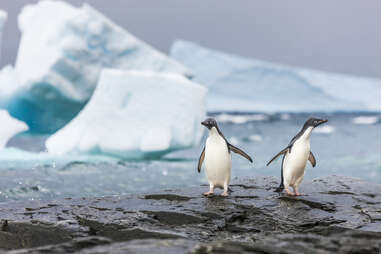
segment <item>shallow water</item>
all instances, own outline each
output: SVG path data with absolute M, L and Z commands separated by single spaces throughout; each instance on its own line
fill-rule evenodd
M 0 152 L 0 201 L 19 199 L 49 199 L 67 197 L 97 196 L 155 191 L 199 185 L 207 183 L 203 172 L 197 173 L 197 162 L 202 146 L 169 154 L 160 160 L 136 161 L 122 161 L 118 159 L 104 156 L 54 156 L 44 153 L 44 141 L 47 136 L 33 136 L 24 134 L 10 140 L 7 149 Z M 309 164 L 304 178 L 309 179 L 332 174 L 357 177 L 371 181 L 381 183 L 381 137 L 381 115 L 373 114 L 369 115 L 359 114 L 344 114 L 324 115 L 320 114 L 319 117 L 329 118 L 329 123 L 315 130 L 311 139 L 311 148 L 317 160 L 317 166 L 313 169 Z M 265 175 L 271 175 L 280 176 L 280 159 L 266 168 L 267 161 L 288 144 L 290 140 L 299 130 L 309 115 L 305 114 L 291 114 L 269 115 L 258 114 L 242 115 L 218 114 L 214 116 L 220 121 L 220 128 L 231 143 L 236 145 L 244 150 L 254 158 L 253 164 L 233 153 L 233 164 L 232 177 L 239 177 Z M 207 190 L 206 186 L 199 191 Z

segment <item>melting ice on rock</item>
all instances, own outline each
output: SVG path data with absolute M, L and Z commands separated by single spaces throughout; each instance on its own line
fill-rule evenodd
M 164 73 L 145 71 L 124 71 L 112 69 L 105 69 L 101 74 L 98 85 L 91 99 L 82 111 L 70 122 L 47 140 L 46 145 L 49 152 L 54 154 L 75 153 L 101 153 L 120 157 L 137 159 L 142 158 L 158 157 L 168 152 L 193 146 L 199 143 L 203 133 L 203 129 L 200 123 L 206 116 L 206 88 L 190 81 L 183 76 L 172 73 Z
M 106 67 L 120 69 L 128 69 L 162 71 L 173 72 L 189 76 L 190 72 L 182 65 L 171 59 L 135 37 L 90 6 L 86 4 L 79 8 L 74 7 L 64 2 L 58 1 L 42 1 L 38 3 L 25 6 L 18 18 L 18 23 L 22 34 L 15 67 L 20 84 L 10 103 L 7 107 L 12 115 L 26 122 L 34 132 L 52 132 L 61 127 L 75 116 L 89 99 L 95 88 L 101 69 Z M 11 87 L 15 84 L 0 84 Z
M 381 110 L 381 104 L 379 100 L 381 96 L 381 80 L 356 77 L 352 76 L 305 69 L 236 56 L 205 48 L 193 43 L 184 41 L 176 41 L 172 47 L 171 56 L 191 69 L 195 76 L 194 80 L 209 87 L 208 100 L 208 111 L 244 111 L 279 112 L 323 112 L 365 110 L 373 111 Z
M 2 42 L 1 44 L 2 39 L 2 35 L 5 23 L 7 19 L 7 13 L 5 11 L 1 10 L 0 11 L 0 49 L 1 51 L 1 46 Z M 1 53 L 0 55 L 0 60 L 1 58 Z
M 0 149 L 4 149 L 6 145 L 9 140 L 15 135 L 20 132 L 22 132 L 28 130 L 28 129 L 27 125 L 23 122 L 16 119 L 12 118 L 6 110 L 0 110 L 0 124 L 1 122 L 0 129 Z

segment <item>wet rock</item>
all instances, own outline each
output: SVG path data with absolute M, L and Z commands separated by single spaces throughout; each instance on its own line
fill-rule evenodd
M 26 249 L 8 252 L 8 253 L 17 254 L 22 254 L 29 253 L 27 254 L 49 253 L 71 253 L 84 249 L 90 248 L 95 246 L 104 245 L 112 243 L 113 242 L 109 239 L 101 237 L 97 237 L 91 236 L 93 237 L 89 237 L 77 238 L 72 240 L 65 243 L 53 245 L 49 245 L 37 248 L 30 249 Z
M 34 253 L 57 253 L 70 252 L 93 253 L 147 253 L 153 250 L 157 253 L 241 253 L 355 253 L 349 251 L 349 247 L 368 253 L 378 253 L 381 232 L 381 186 L 352 178 L 332 176 L 318 179 L 302 185 L 304 196 L 292 197 L 272 192 L 277 185 L 277 179 L 270 177 L 259 177 L 254 179 L 234 180 L 231 187 L 232 191 L 228 199 L 217 195 L 207 198 L 202 196 L 203 187 L 165 191 L 153 194 L 94 198 L 68 199 L 45 202 L 35 201 L 11 202 L 0 204 L 0 217 L 3 221 L 0 233 L 0 249 L 5 250 L 27 248 Z M 20 253 L 25 250 L 16 250 Z
M 145 199 L 162 200 L 164 199 L 170 201 L 187 201 L 191 199 L 190 197 L 183 196 L 172 194 L 153 194 L 149 195 L 145 195 L 144 197 Z
M 76 239 L 66 243 L 24 250 L 13 251 L 12 254 L 16 254 L 33 253 L 31 254 L 43 253 L 47 254 L 54 253 L 69 253 L 93 254 L 108 253 L 112 254 L 133 253 L 149 254 L 153 253 L 157 254 L 177 254 L 181 253 L 200 254 L 246 254 L 250 253 L 281 254 L 304 254 L 357 253 L 378 254 L 381 250 L 381 234 L 354 230 L 347 230 L 343 232 L 331 234 L 327 236 L 323 236 L 315 234 L 276 234 L 267 236 L 258 241 L 243 242 L 231 241 L 214 241 L 203 243 L 185 239 L 179 239 L 175 240 L 171 239 L 162 240 L 154 239 L 135 240 L 125 242 L 113 243 L 107 238 L 92 237 Z
M 198 216 L 190 215 L 184 213 L 180 213 L 168 211 L 144 211 L 142 212 L 148 215 L 149 215 L 156 220 L 161 223 L 171 225 L 175 225 L 194 224 L 202 223 L 207 219 Z
M 68 241 L 72 239 L 70 233 L 64 229 L 62 229 L 58 226 L 54 225 L 44 225 L 40 223 L 18 222 L 7 222 L 7 224 L 2 226 L 2 230 L 0 232 L 0 240 L 2 249 L 15 249 L 22 248 L 39 246 L 44 245 L 47 243 L 52 244 L 56 243 L 60 243 Z

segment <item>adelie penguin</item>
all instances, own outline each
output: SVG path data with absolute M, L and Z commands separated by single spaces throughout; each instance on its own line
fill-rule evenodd
M 310 137 L 313 129 L 318 126 L 322 124 L 327 122 L 329 120 L 325 120 L 314 118 L 309 118 L 305 123 L 303 127 L 295 137 L 290 141 L 289 145 L 272 158 L 268 163 L 267 166 L 277 158 L 278 156 L 283 155 L 282 163 L 281 168 L 281 182 L 279 187 L 274 191 L 281 192 L 285 189 L 288 195 L 294 195 L 298 196 L 302 194 L 299 193 L 299 186 L 303 179 L 304 175 L 305 167 L 308 159 L 314 168 L 316 164 L 316 160 L 313 154 L 310 149 Z M 289 187 L 293 188 L 294 192 L 290 191 Z
M 232 161 L 231 163 L 231 151 L 241 155 L 247 159 L 251 162 L 253 162 L 250 156 L 240 149 L 234 146 L 228 142 L 220 130 L 215 119 L 209 118 L 204 121 L 201 124 L 205 126 L 209 130 L 209 134 L 204 147 L 200 156 L 198 163 L 198 172 L 200 173 L 202 164 L 205 160 L 205 172 L 211 189 L 203 194 L 207 196 L 214 194 L 214 188 L 223 188 L 224 190 L 221 196 L 228 196 L 228 187 L 230 182 Z

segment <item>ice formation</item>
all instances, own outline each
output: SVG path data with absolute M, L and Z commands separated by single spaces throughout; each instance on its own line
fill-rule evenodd
M 46 145 L 49 152 L 55 154 L 80 153 L 106 154 L 126 158 L 145 158 L 158 157 L 168 152 L 189 147 L 198 144 L 202 136 L 203 130 L 201 123 L 206 114 L 206 89 L 202 86 L 190 81 L 181 75 L 173 73 L 144 71 L 124 71 L 113 69 L 106 69 L 102 71 L 98 85 L 90 101 L 80 113 L 70 122 L 47 140 Z
M 19 84 L 17 75 L 14 69 L 11 65 L 7 65 L 2 69 L 0 71 L 0 107 L 4 108 L 5 107 L 10 103 L 9 101 L 16 92 L 18 90 L 18 86 Z
M 352 119 L 352 123 L 362 125 L 368 125 L 375 124 L 379 121 L 379 117 L 375 116 L 359 116 Z
M 8 141 L 15 135 L 20 132 L 22 132 L 28 130 L 28 128 L 26 124 L 16 119 L 12 118 L 6 110 L 0 110 L 0 124 L 1 122 L 0 129 L 0 149 L 4 149 Z
M 9 108 L 10 114 L 26 122 L 30 126 L 32 131 L 43 132 L 49 132 L 57 130 L 74 117 L 89 99 L 93 92 L 97 83 L 100 71 L 105 68 L 163 71 L 175 72 L 187 76 L 191 75 L 188 69 L 135 37 L 90 6 L 86 4 L 79 8 L 74 7 L 62 1 L 41 1 L 37 3 L 25 6 L 19 16 L 18 23 L 22 34 L 18 53 L 15 68 L 20 83 L 19 90 L 15 95 Z
M 326 112 L 341 111 L 381 111 L 381 104 L 379 100 L 381 96 L 381 80 L 357 77 L 346 75 L 299 68 L 231 55 L 202 47 L 194 43 L 183 41 L 176 41 L 172 47 L 171 56 L 191 69 L 195 75 L 194 80 L 209 87 L 208 102 L 208 111 L 230 111 L 293 112 L 317 112 L 322 111 Z

